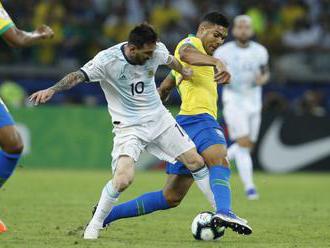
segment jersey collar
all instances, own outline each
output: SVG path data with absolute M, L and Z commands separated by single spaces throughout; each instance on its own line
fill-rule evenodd
M 124 49 L 126 44 L 127 46 L 127 43 L 126 43 L 122 45 L 121 48 L 120 48 L 123 55 L 125 59 L 129 64 L 134 65 L 138 65 L 138 64 L 130 60 L 126 55 Z

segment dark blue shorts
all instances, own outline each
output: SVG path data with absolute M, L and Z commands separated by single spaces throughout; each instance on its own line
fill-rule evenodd
M 211 115 L 207 114 L 190 115 L 177 115 L 176 120 L 180 126 L 184 129 L 195 144 L 199 154 L 201 153 L 209 147 L 216 144 L 227 145 L 222 129 L 218 122 Z M 190 171 L 180 162 L 173 164 L 166 162 L 166 174 L 190 174 Z
M 0 128 L 4 127 L 5 126 L 15 125 L 15 123 L 13 119 L 1 99 L 0 100 Z

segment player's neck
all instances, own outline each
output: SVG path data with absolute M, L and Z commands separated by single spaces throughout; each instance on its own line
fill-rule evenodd
M 133 57 L 131 55 L 128 47 L 126 44 L 122 46 L 122 52 L 124 56 L 128 63 L 132 64 L 133 65 L 137 65 L 137 64 Z
M 250 43 L 249 39 L 248 41 L 243 41 L 245 42 L 237 40 L 236 41 L 236 45 L 241 48 L 245 48 L 249 47 Z

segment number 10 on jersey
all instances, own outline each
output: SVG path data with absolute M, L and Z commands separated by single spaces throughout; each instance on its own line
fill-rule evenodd
M 133 97 L 136 94 L 142 94 L 144 90 L 144 82 L 136 82 L 138 83 L 133 84 L 135 83 L 130 84 L 131 88 L 131 91 Z

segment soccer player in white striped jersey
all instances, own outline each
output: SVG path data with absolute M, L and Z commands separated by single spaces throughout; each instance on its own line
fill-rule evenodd
M 251 18 L 246 15 L 239 15 L 234 20 L 233 35 L 235 40 L 227 43 L 217 49 L 214 54 L 215 57 L 225 62 L 232 77 L 229 85 L 224 87 L 222 97 L 224 118 L 227 124 L 230 138 L 236 142 L 228 148 L 228 158 L 235 161 L 240 177 L 244 185 L 247 197 L 251 200 L 259 198 L 253 179 L 253 166 L 250 152 L 254 145 L 257 139 L 261 121 L 262 97 L 262 85 L 266 84 L 269 79 L 268 59 L 269 55 L 265 47 L 251 39 L 254 35 Z
M 164 64 L 181 74 L 185 80 L 192 76 L 192 70 L 188 68 L 183 68 L 179 61 L 169 53 L 164 44 L 157 41 L 157 35 L 151 26 L 142 23 L 131 31 L 127 42 L 122 43 L 100 52 L 89 62 L 78 71 L 69 74 L 51 88 L 34 93 L 30 98 L 35 104 L 44 103 L 51 99 L 54 94 L 60 91 L 68 89 L 82 82 L 99 82 L 108 102 L 108 108 L 114 127 L 113 131 L 115 135 L 112 156 L 113 178 L 104 187 L 96 210 L 84 233 L 84 239 L 97 239 L 105 218 L 110 212 L 120 194 L 133 182 L 135 163 L 144 149 L 162 160 L 173 162 L 177 160 L 185 164 L 192 173 L 198 186 L 210 192 L 209 177 L 202 157 L 197 152 L 194 144 L 186 133 L 178 124 L 162 103 L 155 84 L 154 76 L 159 65 Z M 159 194 L 157 200 L 166 201 L 163 194 Z

